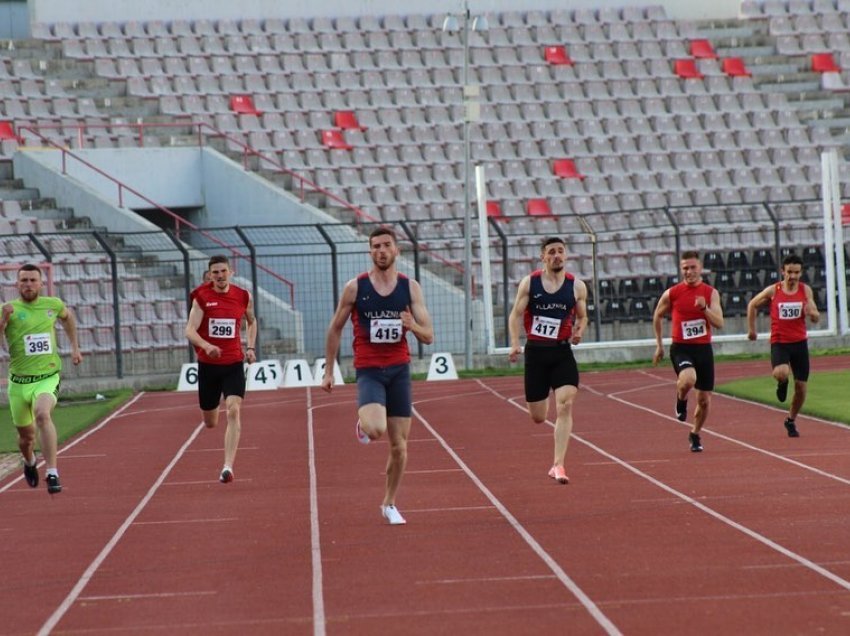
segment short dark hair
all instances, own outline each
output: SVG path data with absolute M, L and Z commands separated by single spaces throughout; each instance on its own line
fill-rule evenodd
M 547 247 L 551 244 L 556 243 L 560 243 L 566 246 L 566 241 L 560 237 L 554 236 L 550 236 L 543 239 L 541 246 L 541 251 L 545 251 L 546 247 Z
M 209 259 L 208 266 L 208 271 L 213 265 L 223 263 L 228 265 L 229 268 L 230 262 L 228 257 L 224 255 L 214 255 Z
M 41 269 L 37 266 L 31 263 L 27 263 L 22 265 L 17 271 L 18 274 L 23 271 L 34 272 L 38 272 L 39 276 L 43 279 L 43 273 Z
M 695 250 L 685 250 L 681 255 L 680 260 L 696 259 L 699 260 L 700 258 L 699 252 Z
M 801 257 L 795 253 L 791 253 L 784 257 L 782 264 L 783 269 L 785 265 L 798 265 L 803 266 L 803 261 Z
M 371 246 L 371 240 L 376 237 L 386 235 L 391 237 L 393 243 L 397 243 L 396 235 L 394 231 L 390 228 L 385 226 L 379 226 L 370 232 L 369 237 L 369 242 Z

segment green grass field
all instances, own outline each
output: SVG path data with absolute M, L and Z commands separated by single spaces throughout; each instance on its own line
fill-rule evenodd
M 809 377 L 807 399 L 802 409 L 802 413 L 850 425 L 850 401 L 847 396 L 850 385 L 850 371 L 813 372 Z M 783 405 L 775 397 L 776 383 L 768 372 L 760 376 L 722 384 L 716 387 L 716 392 L 783 408 L 789 407 L 793 392 L 793 381 L 789 387 L 788 399 Z
M 96 400 L 93 395 L 83 396 L 63 397 L 53 412 L 53 417 L 60 443 L 65 440 L 95 423 L 113 411 L 124 403 L 132 396 L 133 392 L 128 389 L 118 391 L 104 392 L 106 399 L 102 400 Z M 16 429 L 12 424 L 8 406 L 4 404 L 0 410 L 0 452 L 18 452 Z

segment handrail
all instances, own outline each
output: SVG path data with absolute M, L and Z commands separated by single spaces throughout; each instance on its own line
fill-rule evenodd
M 24 140 L 21 132 L 26 131 L 31 133 L 49 146 L 61 151 L 62 169 L 62 174 L 67 174 L 67 156 L 72 158 L 96 173 L 117 185 L 118 189 L 118 205 L 123 208 L 123 190 L 128 192 L 169 216 L 175 223 L 175 233 L 179 236 L 181 227 L 187 227 L 216 244 L 229 251 L 231 255 L 251 263 L 252 259 L 233 246 L 227 244 L 205 230 L 181 217 L 171 210 L 155 202 L 138 191 L 59 144 L 39 132 L 37 128 L 48 128 L 61 127 L 56 125 L 35 126 L 23 125 L 18 128 L 19 132 L 19 140 Z M 276 272 L 259 263 L 254 263 L 259 269 L 281 282 L 288 288 L 291 306 L 295 308 L 294 283 Z
M 319 193 L 344 208 L 354 213 L 358 222 L 383 223 L 380 219 L 372 216 L 356 206 L 285 166 L 277 159 L 266 155 L 233 136 L 205 122 L 186 121 L 178 122 L 124 122 L 105 124 L 91 124 L 84 122 L 79 122 L 72 125 L 52 124 L 39 125 L 30 124 L 19 127 L 19 143 L 24 139 L 20 131 L 30 131 L 42 139 L 47 139 L 37 131 L 43 129 L 58 129 L 77 128 L 78 145 L 82 146 L 82 130 L 125 127 L 138 129 L 137 141 L 140 147 L 144 146 L 144 136 L 143 132 L 145 128 L 197 128 L 198 146 L 203 146 L 204 135 L 222 138 L 241 148 L 243 169 L 248 170 L 248 159 L 253 156 L 273 166 L 273 171 L 290 176 L 299 183 L 299 198 L 304 201 L 308 189 Z M 427 252 L 437 261 L 461 273 L 465 265 L 445 258 L 423 246 L 423 251 Z M 119 188 L 119 205 L 121 193 Z

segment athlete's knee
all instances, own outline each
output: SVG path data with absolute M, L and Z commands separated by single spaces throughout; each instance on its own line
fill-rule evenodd
M 786 367 L 775 367 L 773 370 L 773 378 L 778 382 L 784 382 L 788 380 L 789 376 L 789 369 Z

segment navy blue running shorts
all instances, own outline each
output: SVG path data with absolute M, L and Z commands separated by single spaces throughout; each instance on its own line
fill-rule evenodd
M 412 411 L 412 390 L 409 363 L 384 367 L 373 367 L 356 369 L 356 378 L 358 390 L 358 408 L 368 404 L 378 403 L 386 407 L 387 417 L 411 417 Z

